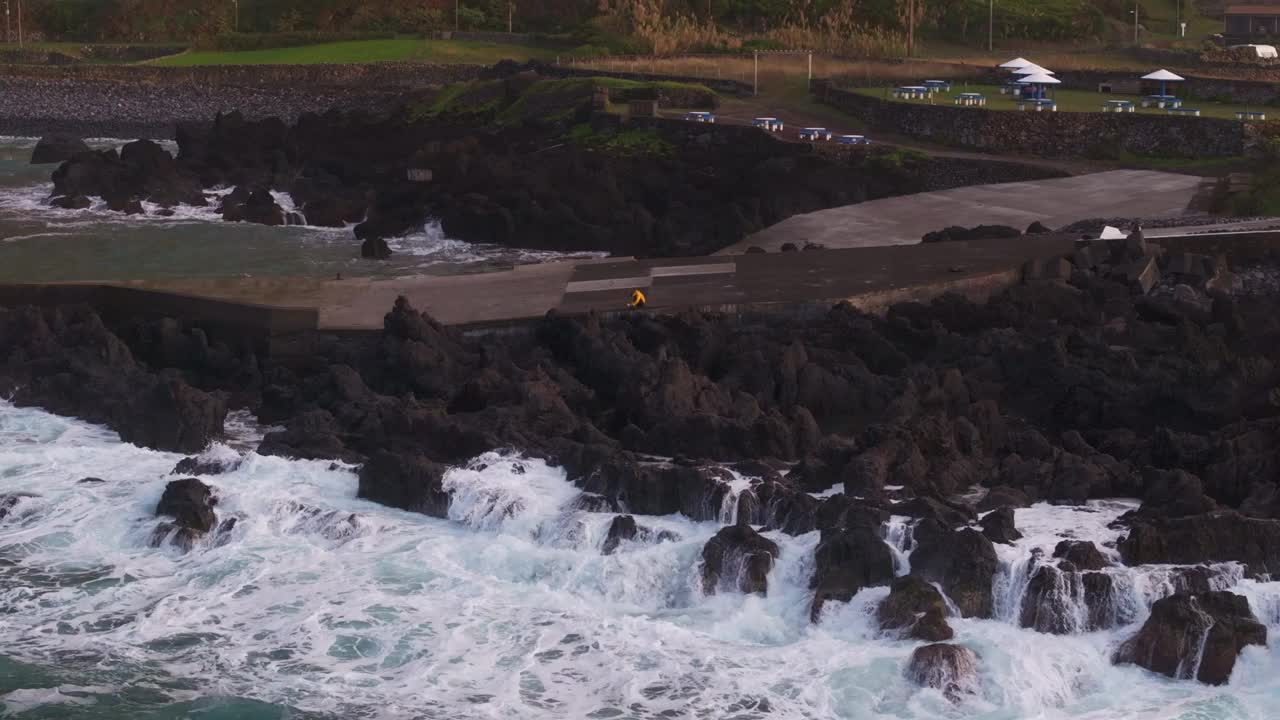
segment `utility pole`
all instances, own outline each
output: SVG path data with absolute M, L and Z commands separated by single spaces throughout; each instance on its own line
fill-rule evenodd
M 9 0 L 4 0 L 5 4 L 5 22 L 6 26 L 5 33 L 5 42 L 8 43 L 12 42 L 12 38 L 10 22 L 10 7 Z
M 455 32 L 459 31 L 460 27 L 460 0 L 455 0 Z
M 993 12 L 994 0 L 989 0 L 989 12 L 988 35 L 988 52 L 992 52 L 993 48 Z
M 22 0 L 17 0 L 17 20 L 18 40 L 20 49 L 24 46 L 24 40 L 22 24 Z
M 914 56 L 914 37 L 915 15 L 915 0 L 908 0 L 907 37 L 907 53 L 908 57 Z
M 233 31 L 238 33 L 239 29 L 239 17 L 238 4 L 239 0 L 233 0 L 234 11 L 233 22 Z
M 808 51 L 808 79 L 811 83 L 813 76 L 813 55 L 812 51 Z
M 1134 42 L 1135 46 L 1139 44 L 1139 5 L 1135 0 L 1135 7 L 1133 11 L 1134 19 Z
M 754 62 L 753 79 L 753 96 L 758 95 L 758 60 L 759 52 L 754 50 L 753 55 Z
M 507 4 L 508 4 L 508 20 L 507 24 L 508 28 L 507 31 L 510 35 L 513 31 L 513 14 L 514 0 L 509 0 Z

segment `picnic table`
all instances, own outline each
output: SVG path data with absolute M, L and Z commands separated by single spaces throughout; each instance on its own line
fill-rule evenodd
M 956 96 L 954 100 L 956 105 L 967 106 L 985 106 L 987 102 L 985 96 L 979 93 L 970 93 L 961 93 Z
M 1102 112 L 1135 112 L 1135 105 L 1133 101 L 1125 100 L 1106 100 L 1102 107 Z
M 1175 96 L 1169 95 L 1153 95 L 1145 97 L 1142 101 L 1143 108 L 1155 107 L 1163 109 L 1180 107 L 1182 103 L 1180 99 Z
M 893 92 L 894 98 L 911 99 L 922 99 L 930 94 L 930 90 L 924 86 L 904 86 L 896 88 Z
M 837 144 L 852 145 L 869 145 L 872 143 L 865 136 L 853 134 L 846 134 L 836 137 Z
M 930 92 L 949 91 L 951 90 L 951 84 L 949 81 L 941 80 L 924 80 L 923 84 Z
M 1167 111 L 1168 114 L 1177 115 L 1200 116 L 1202 112 L 1198 109 L 1185 107 L 1178 106 L 1180 107 L 1169 108 Z
M 1056 112 L 1056 102 L 1048 99 L 1031 99 L 1019 101 L 1017 105 L 1020 111 L 1032 110 L 1039 112 L 1047 110 L 1052 112 Z
M 1248 121 L 1251 120 L 1257 120 L 1259 121 L 1266 120 L 1266 115 L 1265 111 L 1257 110 L 1247 110 L 1243 111 L 1236 111 L 1235 114 L 1236 119 Z

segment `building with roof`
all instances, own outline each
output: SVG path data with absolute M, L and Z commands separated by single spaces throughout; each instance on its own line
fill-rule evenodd
M 1237 41 L 1280 38 L 1280 2 L 1264 1 L 1247 4 L 1229 5 L 1224 10 L 1224 35 Z

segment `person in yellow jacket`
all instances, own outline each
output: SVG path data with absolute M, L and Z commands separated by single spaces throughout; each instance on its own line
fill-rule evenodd
M 630 300 L 626 306 L 631 309 L 639 309 L 644 307 L 646 303 L 646 296 L 638 289 L 633 289 Z

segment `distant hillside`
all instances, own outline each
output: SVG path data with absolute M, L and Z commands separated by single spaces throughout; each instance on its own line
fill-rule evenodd
M 507 30 L 508 20 L 515 31 L 558 34 L 602 53 L 803 47 L 866 55 L 901 51 L 912 11 L 918 37 L 974 45 L 985 44 L 989 9 L 994 9 L 994 33 L 997 38 L 1072 42 L 1122 38 L 1132 25 L 1131 0 L 934 0 L 376 0 L 81 0 L 23 0 L 25 28 L 31 40 L 90 42 L 192 42 L 237 31 L 244 34 L 343 35 L 366 33 L 420 34 L 448 30 Z M 1191 13 L 1191 36 L 1213 31 L 1224 0 L 1140 0 L 1140 18 L 1149 38 L 1174 37 L 1178 12 Z

